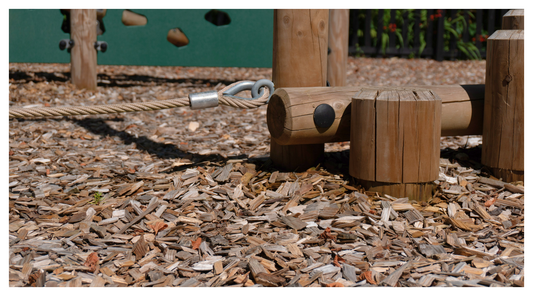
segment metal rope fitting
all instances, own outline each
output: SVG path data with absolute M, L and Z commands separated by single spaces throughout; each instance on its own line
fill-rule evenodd
M 262 96 L 264 92 L 264 87 L 267 87 L 269 90 L 269 95 L 270 93 L 269 100 L 270 98 L 274 92 L 274 83 L 271 81 L 267 79 L 259 79 L 253 86 L 251 90 L 252 96 L 253 98 L 257 98 Z M 261 89 L 261 92 L 258 91 Z
M 260 97 L 264 94 L 264 89 L 265 87 L 269 89 L 270 98 L 274 91 L 274 84 L 270 80 L 266 79 L 261 79 L 256 82 L 250 81 L 243 81 L 224 92 L 223 95 L 236 99 L 247 100 L 254 100 Z M 247 98 L 236 96 L 235 95 L 240 92 L 246 90 L 250 90 L 253 98 Z
M 207 108 L 216 107 L 218 106 L 218 92 L 216 91 L 206 91 L 208 92 L 194 93 L 189 94 L 190 108 L 194 110 Z

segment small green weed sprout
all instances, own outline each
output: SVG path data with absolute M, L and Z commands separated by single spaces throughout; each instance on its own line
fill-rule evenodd
M 99 205 L 101 201 L 102 203 L 103 197 L 103 196 L 101 192 L 96 192 L 93 197 L 94 197 L 93 201 L 89 202 L 89 203 L 97 205 Z

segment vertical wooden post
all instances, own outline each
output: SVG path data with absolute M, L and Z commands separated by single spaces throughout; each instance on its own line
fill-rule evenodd
M 327 72 L 328 11 L 328 9 L 309 10 L 305 9 L 277 9 L 274 11 L 273 54 L 272 79 L 276 88 L 285 87 L 299 87 L 326 86 Z M 324 144 L 293 145 L 287 146 L 280 145 L 272 138 L 270 156 L 275 166 L 288 170 L 305 170 L 317 164 L 324 157 Z
M 327 79 L 330 86 L 346 86 L 346 73 L 348 53 L 349 22 L 349 9 L 331 9 L 329 15 L 329 22 L 328 45 L 331 50 L 328 56 L 328 60 Z
M 71 31 L 71 38 L 74 42 L 74 46 L 71 50 L 71 76 L 72 82 L 76 87 L 91 90 L 96 89 L 97 83 L 97 52 L 93 45 L 97 41 L 96 9 L 70 9 Z
M 499 30 L 488 38 L 487 53 L 483 134 L 482 157 L 482 163 L 492 169 L 493 175 L 507 182 L 524 181 L 524 30 Z
M 524 30 L 524 11 L 523 9 L 519 9 L 517 10 L 511 10 L 509 11 L 503 16 L 502 21 L 502 30 Z
M 369 190 L 391 195 L 395 197 L 408 197 L 413 200 L 426 201 L 432 197 L 433 181 L 439 177 L 440 134 L 442 106 L 442 99 L 428 89 L 387 88 L 369 89 L 361 89 L 353 96 L 351 106 L 350 165 L 350 175 L 357 179 L 359 183 Z

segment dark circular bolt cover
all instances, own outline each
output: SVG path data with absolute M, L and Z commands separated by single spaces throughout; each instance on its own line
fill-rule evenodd
M 103 42 L 105 43 L 101 43 L 100 47 L 102 52 L 105 52 L 107 49 L 107 43 Z
M 61 40 L 59 44 L 59 46 L 60 50 L 64 50 L 66 48 L 66 44 L 65 40 Z
M 329 105 L 327 104 L 322 104 L 318 106 L 315 109 L 313 116 L 314 122 L 317 128 L 329 128 L 333 123 L 335 119 L 335 112 L 333 108 Z

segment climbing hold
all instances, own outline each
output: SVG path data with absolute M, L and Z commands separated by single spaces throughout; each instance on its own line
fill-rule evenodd
M 333 123 L 335 119 L 335 112 L 333 108 L 329 105 L 327 104 L 322 104 L 317 107 L 316 108 L 313 115 L 314 122 L 317 128 L 329 128 Z

